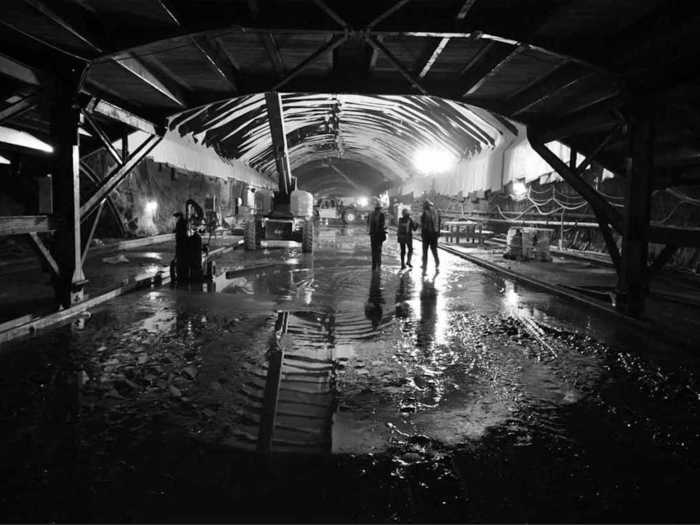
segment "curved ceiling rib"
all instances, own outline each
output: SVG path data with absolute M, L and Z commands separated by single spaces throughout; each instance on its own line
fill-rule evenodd
M 283 95 L 284 117 L 291 164 L 295 169 L 314 162 L 347 159 L 356 163 L 377 167 L 382 176 L 378 184 L 406 179 L 416 174 L 413 164 L 413 156 L 420 148 L 439 148 L 447 151 L 457 159 L 494 147 L 498 137 L 504 131 L 480 117 L 466 105 L 425 96 L 379 96 L 288 93 Z M 268 118 L 263 94 L 254 94 L 185 111 L 171 118 L 170 127 L 183 135 L 192 134 L 195 140 L 214 147 L 222 156 L 241 160 L 263 173 L 273 176 L 276 168 L 269 130 Z M 330 170 L 328 176 L 338 176 Z

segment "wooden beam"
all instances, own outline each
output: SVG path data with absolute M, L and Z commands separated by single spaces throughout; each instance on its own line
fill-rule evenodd
M 88 215 L 94 208 L 116 188 L 141 160 L 157 146 L 163 138 L 159 136 L 151 136 L 144 141 L 131 155 L 128 161 L 122 165 L 118 167 L 103 180 L 101 185 L 98 189 L 84 204 L 80 206 L 80 216 Z
M 39 236 L 37 232 L 30 232 L 29 236 L 35 249 L 40 256 L 48 266 L 53 275 L 57 278 L 60 274 L 60 270 L 58 265 L 50 251 L 43 242 Z
M 331 8 L 322 0 L 313 0 L 316 5 L 322 10 L 332 19 L 337 23 L 343 28 L 347 28 L 348 26 L 347 22 L 341 17 Z
M 366 40 L 373 48 L 384 54 L 394 67 L 409 83 L 412 87 L 424 95 L 429 95 L 428 91 L 422 86 L 419 80 L 414 77 L 412 73 L 405 68 L 398 59 L 398 58 L 393 55 L 384 44 L 371 35 L 367 35 Z
M 283 108 L 281 97 L 278 92 L 266 92 L 265 97 L 270 131 L 278 175 L 278 183 L 280 195 L 285 196 L 289 195 L 291 184 L 291 176 L 292 176 L 286 137 Z
M 610 113 L 600 112 L 585 112 L 553 123 L 546 123 L 534 126 L 537 130 L 536 133 L 545 144 L 555 140 L 561 141 L 569 137 L 601 132 L 608 131 L 614 128 L 619 124 L 619 120 Z
M 149 134 L 150 135 L 162 135 L 164 131 L 163 127 L 159 126 L 148 120 L 134 114 L 116 105 L 99 98 L 93 97 L 84 110 L 89 113 L 96 113 L 112 119 Z
M 466 67 L 459 81 L 459 91 L 458 96 L 461 98 L 472 94 L 478 90 L 489 76 L 497 71 L 515 56 L 523 51 L 526 47 L 521 45 L 516 47 L 501 43 L 489 42 Z
M 424 78 L 428 73 L 442 52 L 449 42 L 451 38 L 443 37 L 438 43 L 418 75 L 420 78 Z
M 125 226 L 119 211 L 110 196 L 107 196 L 105 200 L 115 222 L 119 230 L 120 236 L 124 236 L 126 232 Z M 80 172 L 84 177 L 88 178 L 95 187 L 99 187 L 101 183 L 101 179 L 90 167 L 87 163 L 81 160 L 80 165 Z M 124 159 L 124 163 L 128 160 L 128 156 Z
M 428 73 L 447 45 L 450 41 L 450 37 L 442 37 L 439 41 L 428 59 L 419 74 L 419 78 L 424 78 Z M 477 0 L 466 0 L 462 5 L 456 16 L 457 20 L 461 21 L 465 19 Z
M 582 162 L 581 164 L 576 167 L 576 172 L 581 176 L 589 166 L 611 141 L 617 137 L 621 130 L 622 126 L 618 125 L 594 148 Z M 576 157 L 574 154 L 574 163 Z
M 33 94 L 20 99 L 9 106 L 1 110 L 0 111 L 0 124 L 4 121 L 18 116 L 37 107 L 39 103 L 39 98 L 37 94 Z
M 0 236 L 28 234 L 38 232 L 44 233 L 55 230 L 55 223 L 51 216 L 45 215 L 23 215 L 19 216 L 0 216 Z
M 23 0 L 26 3 L 61 27 L 68 32 L 74 37 L 89 47 L 94 51 L 101 54 L 104 50 L 94 42 L 95 38 L 92 36 L 88 37 L 74 27 L 74 24 L 70 23 L 65 17 L 61 16 L 47 6 L 40 0 Z
M 154 68 L 145 64 L 140 58 L 130 53 L 125 56 L 119 58 L 115 58 L 114 62 L 146 84 L 181 107 L 186 107 L 186 98 L 180 87 L 170 80 L 166 80 L 162 73 L 154 71 Z
M 261 39 L 277 77 L 280 78 L 284 76 L 286 70 L 276 40 L 272 34 L 268 33 L 260 34 Z
M 617 307 L 625 313 L 637 317 L 643 313 L 645 300 L 647 293 L 647 266 L 650 218 L 651 196 L 653 180 L 653 126 L 646 108 L 639 107 L 628 118 L 630 130 L 629 134 L 631 159 L 626 183 L 621 262 L 617 292 Z M 675 244 L 670 239 L 665 242 Z
M 182 25 L 177 15 L 175 10 L 168 0 L 153 0 L 158 4 L 161 9 L 167 16 L 170 22 L 177 27 L 181 27 Z
M 615 268 L 617 276 L 619 275 L 621 266 L 621 257 L 620 252 L 609 225 L 606 221 L 598 221 L 599 228 L 605 242 L 608 253 Z
M 367 30 L 370 31 L 377 25 L 384 20 L 392 15 L 397 11 L 411 1 L 409 0 L 399 0 L 393 4 L 393 5 L 371 21 L 367 26 Z
M 516 97 L 508 102 L 510 115 L 516 116 L 526 111 L 550 98 L 561 91 L 580 82 L 584 77 L 581 69 L 579 65 L 572 62 L 567 62 L 548 74 Z
M 229 60 L 226 54 L 218 43 L 212 42 L 205 36 L 195 36 L 192 40 L 195 46 L 205 58 L 209 64 L 219 76 L 229 83 L 233 90 L 237 92 L 237 81 L 238 73 Z
M 346 35 L 333 37 L 330 41 L 323 45 L 305 59 L 273 86 L 272 90 L 275 91 L 277 90 L 286 84 L 312 63 L 341 45 L 348 39 Z
M 107 151 L 112 157 L 118 165 L 124 164 L 121 156 L 113 145 L 112 142 L 97 123 L 91 118 L 89 113 L 83 111 L 83 116 L 86 121 L 97 135 L 100 140 L 103 144 Z
M 4 54 L 0 53 L 0 74 L 20 81 L 30 85 L 39 86 L 41 83 L 39 73 L 34 69 L 24 64 L 19 61 Z

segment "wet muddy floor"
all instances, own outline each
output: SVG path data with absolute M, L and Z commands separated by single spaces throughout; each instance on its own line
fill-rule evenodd
M 219 276 L 209 285 L 190 289 L 161 288 L 120 297 L 93 311 L 90 318 L 5 347 L 0 354 L 1 479 L 0 504 L 3 521 L 443 521 L 699 521 L 695 496 L 700 463 L 700 390 L 698 352 L 666 345 L 608 315 L 516 285 L 453 256 L 443 254 L 439 273 L 432 267 L 401 272 L 394 238 L 385 243 L 383 270 L 371 273 L 367 236 L 360 230 L 326 227 L 320 230 L 313 257 L 291 248 L 228 254 L 217 261 Z

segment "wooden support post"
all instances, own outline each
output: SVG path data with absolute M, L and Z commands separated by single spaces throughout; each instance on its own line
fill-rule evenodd
M 96 211 L 90 231 L 84 245 L 82 253 L 81 261 L 84 266 L 84 264 L 93 238 L 97 227 L 100 220 L 105 201 L 104 199 L 99 205 Z
M 57 301 L 64 307 L 69 307 L 83 300 L 84 296 L 83 288 L 86 281 L 82 266 L 81 223 L 80 218 L 80 201 L 79 140 L 80 106 L 78 102 L 79 75 L 75 74 L 70 80 L 55 81 L 51 111 L 50 133 L 55 150 L 53 179 L 54 183 L 54 210 L 60 225 L 55 234 L 55 259 L 60 273 L 54 280 Z
M 288 196 L 290 191 L 291 183 L 291 168 L 289 160 L 287 143 L 284 122 L 283 110 L 281 97 L 279 92 L 267 92 L 265 96 L 266 100 L 270 131 L 275 155 L 275 160 L 278 173 L 278 180 L 280 196 Z
M 647 279 L 647 264 L 649 233 L 651 195 L 653 180 L 653 127 L 649 116 L 645 116 L 641 109 L 630 116 L 630 155 L 626 185 L 621 262 L 617 292 L 617 308 L 628 315 L 639 316 L 643 313 L 645 298 L 648 292 Z
M 87 112 L 83 112 L 83 117 L 87 122 L 93 130 L 103 144 L 107 151 L 112 157 L 119 166 L 124 162 L 109 138 L 98 124 L 98 123 L 93 120 Z

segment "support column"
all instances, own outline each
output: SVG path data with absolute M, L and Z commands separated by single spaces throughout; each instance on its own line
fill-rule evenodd
M 617 308 L 628 315 L 639 316 L 643 313 L 645 299 L 648 293 L 647 267 L 651 195 L 653 184 L 653 125 L 650 117 L 637 110 L 629 119 L 629 140 L 630 152 L 628 163 L 622 235 L 623 233 L 621 260 L 617 292 Z
M 82 266 L 80 206 L 79 136 L 80 108 L 77 97 L 80 75 L 75 73 L 70 80 L 57 80 L 54 86 L 50 118 L 51 138 L 55 151 L 53 160 L 54 202 L 54 210 L 59 223 L 55 235 L 54 255 L 60 272 L 54 279 L 54 283 L 57 301 L 64 307 L 68 307 L 83 300 L 86 281 Z

